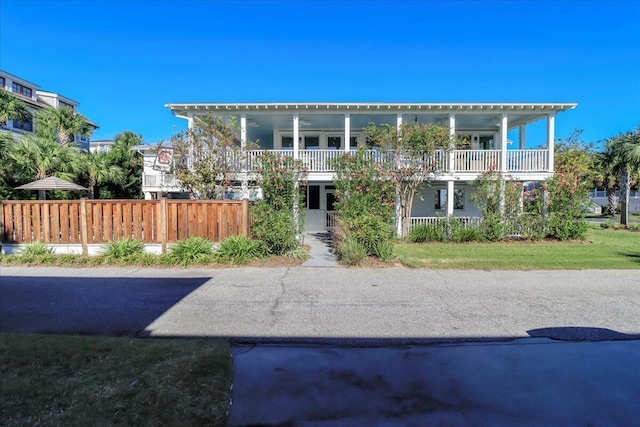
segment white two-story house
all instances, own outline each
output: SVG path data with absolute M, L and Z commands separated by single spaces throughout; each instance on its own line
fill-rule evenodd
M 64 106 L 76 111 L 80 104 L 77 102 L 57 93 L 41 90 L 40 86 L 7 72 L 0 70 L 0 89 L 10 92 L 24 102 L 31 115 L 26 121 L 9 120 L 5 123 L 0 123 L 0 130 L 11 132 L 17 136 L 24 134 L 35 134 L 35 123 L 34 116 L 36 112 L 45 108 L 58 108 Z M 79 135 L 73 135 L 73 140 L 81 149 L 89 151 L 90 138 Z M 96 124 L 85 118 L 88 125 L 94 130 L 98 128 Z
M 414 202 L 412 212 L 413 219 L 442 216 L 476 217 L 481 214 L 471 201 L 472 183 L 482 172 L 495 169 L 521 182 L 540 182 L 552 176 L 554 168 L 555 119 L 558 113 L 575 108 L 576 103 L 174 103 L 166 105 L 176 117 L 185 119 L 192 128 L 197 117 L 210 115 L 236 118 L 240 126 L 240 143 L 257 142 L 260 149 L 249 151 L 244 169 L 251 173 L 254 164 L 252 160 L 265 150 L 300 159 L 308 170 L 306 190 L 306 227 L 308 231 L 319 230 L 332 226 L 334 219 L 335 176 L 330 160 L 341 153 L 347 153 L 366 143 L 364 128 L 371 123 L 400 126 L 404 122 L 430 123 L 448 127 L 451 134 L 465 135 L 470 144 L 448 153 L 438 151 L 431 160 L 439 165 L 431 183 Z M 527 125 L 540 120 L 546 121 L 546 136 L 541 149 L 526 149 Z M 166 193 L 180 192 L 180 186 L 172 176 L 155 171 L 156 176 L 149 180 L 164 187 L 145 186 L 145 194 L 160 190 Z M 373 149 L 371 154 L 378 158 L 384 159 L 384 152 Z M 507 138 L 508 131 L 514 131 L 517 135 L 513 142 Z

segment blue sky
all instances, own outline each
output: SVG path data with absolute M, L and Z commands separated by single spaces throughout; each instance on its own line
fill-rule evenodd
M 123 129 L 140 132 L 148 144 L 168 139 L 187 124 L 173 117 L 164 104 L 172 102 L 450 102 L 578 102 L 577 109 L 560 114 L 556 120 L 556 137 L 566 137 L 574 128 L 584 129 L 583 140 L 594 142 L 640 126 L 640 1 L 395 1 L 312 2 L 280 1 L 96 1 L 0 0 L 0 68 L 81 103 L 79 111 L 101 126 L 92 139 L 110 139 Z M 528 145 L 543 137 L 544 122 L 539 122 L 528 129 Z

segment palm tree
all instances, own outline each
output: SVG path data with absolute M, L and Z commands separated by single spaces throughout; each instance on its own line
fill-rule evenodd
M 610 150 L 606 150 L 603 152 L 596 153 L 594 161 L 595 165 L 594 169 L 597 171 L 594 175 L 594 180 L 595 187 L 604 187 L 607 196 L 608 204 L 608 209 L 611 216 L 615 215 L 616 208 L 618 200 L 616 193 L 619 188 L 618 170 L 614 162 L 614 158 Z
M 30 119 L 31 115 L 24 102 L 14 95 L 4 90 L 0 90 L 0 124 L 5 123 L 10 120 L 26 121 Z
M 111 163 L 119 166 L 125 172 L 122 181 L 116 185 L 108 183 L 101 187 L 101 192 L 113 198 L 143 198 L 142 189 L 143 156 L 139 153 L 131 149 L 132 147 L 143 144 L 142 135 L 131 131 L 124 131 L 115 136 L 115 141 L 107 155 Z
M 89 192 L 89 198 L 94 199 L 94 194 L 95 186 L 104 183 L 108 183 L 119 184 L 124 178 L 125 174 L 122 168 L 112 163 L 106 153 L 91 153 L 89 154 L 85 154 L 82 159 L 82 170 L 87 176 Z
M 46 108 L 36 113 L 36 130 L 39 135 L 47 137 L 55 137 L 61 145 L 68 146 L 74 135 L 88 136 L 93 132 L 84 117 L 69 107 L 64 106 L 57 108 Z
M 638 129 L 621 134 L 609 140 L 607 144 L 607 149 L 610 150 L 614 162 L 620 175 L 621 203 L 621 217 L 620 221 L 621 225 L 628 226 L 628 212 L 629 196 L 631 185 L 631 175 L 640 168 L 640 126 Z
M 80 167 L 79 152 L 77 149 L 58 144 L 55 140 L 31 135 L 25 135 L 9 148 L 9 156 L 23 172 L 25 178 L 29 180 L 42 179 L 54 175 L 63 179 L 74 180 Z M 39 199 L 45 199 L 45 193 L 41 190 L 39 193 Z

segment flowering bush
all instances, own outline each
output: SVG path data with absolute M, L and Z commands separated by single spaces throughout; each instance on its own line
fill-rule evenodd
M 583 208 L 588 200 L 587 186 L 579 180 L 577 176 L 569 172 L 557 172 L 554 176 L 538 187 L 527 190 L 521 184 L 505 178 L 498 171 L 490 171 L 485 173 L 476 181 L 474 194 L 472 198 L 474 204 L 481 210 L 483 217 L 481 232 L 486 239 L 492 241 L 500 240 L 511 234 L 517 234 L 527 239 L 538 240 L 547 237 L 563 240 L 584 238 L 587 228 L 583 213 Z
M 334 159 L 333 164 L 336 174 L 336 207 L 340 224 L 345 234 L 345 240 L 356 240 L 366 249 L 368 254 L 377 256 L 376 248 L 383 242 L 391 239 L 393 232 L 395 185 L 391 179 L 388 167 L 372 159 L 365 150 L 359 149 L 355 153 L 343 154 Z
M 298 245 L 297 235 L 302 231 L 304 222 L 303 213 L 298 206 L 303 197 L 302 188 L 302 181 L 305 171 L 300 161 L 295 160 L 291 157 L 284 157 L 266 152 L 260 157 L 259 177 L 258 183 L 263 191 L 264 200 L 259 202 L 252 206 L 252 229 L 253 237 L 266 243 L 271 253 L 281 255 L 294 250 Z

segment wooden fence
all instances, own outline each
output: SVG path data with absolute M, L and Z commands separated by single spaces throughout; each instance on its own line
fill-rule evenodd
M 223 241 L 227 236 L 240 235 L 249 236 L 249 210 L 248 201 L 179 200 L 172 199 L 150 200 L 89 200 L 84 198 L 80 200 L 54 201 L 0 201 L 0 243 L 27 243 L 35 241 L 54 244 L 80 243 L 83 247 L 83 253 L 87 253 L 87 244 L 97 244 L 129 237 L 148 243 L 160 243 L 165 251 L 166 244 L 194 236 L 204 237 L 214 241 Z

